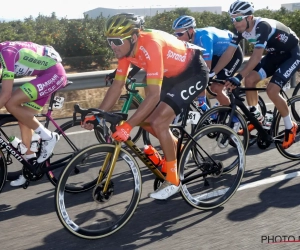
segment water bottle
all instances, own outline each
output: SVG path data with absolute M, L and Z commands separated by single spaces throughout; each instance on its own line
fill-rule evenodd
M 207 104 L 205 102 L 201 101 L 200 103 L 199 101 L 199 106 L 198 106 L 203 112 L 207 112 L 205 111 L 209 110 L 209 108 Z
M 213 120 L 217 120 L 218 117 L 218 113 L 215 113 L 211 115 L 211 119 Z M 216 105 L 213 106 L 213 108 L 219 106 L 219 103 L 218 102 L 214 104 Z
M 162 158 L 158 151 L 151 145 L 144 145 L 144 152 L 154 165 L 159 166 L 162 164 Z
M 38 134 L 34 133 L 31 140 L 31 144 L 30 151 L 34 152 L 38 152 L 39 151 L 40 143 L 40 136 Z
M 22 142 L 20 139 L 14 136 L 10 136 L 12 137 L 9 137 L 9 141 L 14 148 L 17 149 L 23 156 L 27 151 L 28 149 L 27 148 Z
M 270 109 L 268 112 L 267 110 L 264 121 L 263 128 L 269 130 L 271 127 L 273 120 L 273 113 Z

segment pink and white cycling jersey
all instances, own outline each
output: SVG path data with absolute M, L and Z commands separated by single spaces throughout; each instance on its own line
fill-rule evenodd
M 3 79 L 10 78 L 14 75 L 19 76 L 32 76 L 39 75 L 56 64 L 57 62 L 61 63 L 61 59 L 59 55 L 52 47 L 39 45 L 31 42 L 8 41 L 0 43 L 0 61 L 2 69 L 2 75 Z
M 31 102 L 24 104 L 38 110 L 42 108 L 52 93 L 65 86 L 67 80 L 65 71 L 61 63 L 61 56 L 50 46 L 45 46 L 36 44 L 31 42 L 15 41 L 6 41 L 1 43 L 0 44 L 0 68 L 2 71 L 0 79 L 4 80 L 13 79 L 17 76 L 36 76 L 36 78 L 26 83 L 20 87 L 26 95 L 30 98 Z

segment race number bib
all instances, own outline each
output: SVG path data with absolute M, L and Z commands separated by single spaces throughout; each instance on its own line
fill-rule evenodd
M 56 52 L 54 48 L 47 46 L 45 46 L 45 51 L 44 55 L 53 59 L 57 62 L 59 63 L 63 61 L 62 60 L 58 52 L 57 51 Z
M 64 101 L 64 97 L 55 96 L 54 99 L 54 103 L 53 107 L 56 109 L 61 109 L 63 107 Z
M 188 115 L 187 125 L 189 123 L 193 124 L 197 124 L 201 116 L 199 112 L 194 111 L 190 111 Z

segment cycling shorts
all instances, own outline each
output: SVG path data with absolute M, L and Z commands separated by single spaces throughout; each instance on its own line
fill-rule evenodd
M 43 73 L 39 75 L 34 79 L 24 84 L 20 87 L 23 92 L 30 98 L 30 102 L 24 103 L 23 106 L 27 106 L 34 109 L 34 110 L 41 111 L 48 100 L 52 93 L 62 88 L 66 85 L 67 81 L 66 74 L 64 68 L 61 63 L 57 63 L 57 64 L 44 71 Z
M 266 78 L 272 76 L 270 83 L 273 83 L 277 85 L 281 88 L 285 85 L 300 67 L 300 49 L 298 45 L 288 52 L 270 52 L 262 58 L 261 62 L 256 66 L 254 70 L 258 72 L 260 76 L 261 80 Z
M 205 62 L 201 56 L 200 51 L 196 50 L 193 58 L 190 64 L 186 69 L 186 70 L 179 75 L 175 77 L 169 78 L 164 77 L 163 79 L 160 100 L 162 102 L 164 102 L 170 106 L 174 111 L 176 115 L 180 114 L 184 110 L 189 107 L 190 103 L 203 91 L 204 91 L 208 83 L 209 77 L 209 70 L 207 67 Z
M 225 66 L 223 70 L 222 70 L 217 74 L 216 78 L 221 80 L 225 80 L 229 77 L 233 76 L 237 71 L 239 69 L 243 62 L 243 54 L 242 50 L 240 46 L 238 46 L 230 62 Z M 220 56 L 213 56 L 211 69 L 213 69 L 217 64 L 220 58 Z

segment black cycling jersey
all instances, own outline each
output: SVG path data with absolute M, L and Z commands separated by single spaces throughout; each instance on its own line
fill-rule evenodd
M 254 45 L 255 48 L 263 48 L 269 52 L 286 52 L 292 50 L 299 42 L 297 35 L 288 27 L 282 23 L 278 21 L 271 19 L 257 17 L 253 19 L 255 20 L 255 24 L 251 32 L 244 31 L 243 33 L 236 33 L 231 41 L 230 45 L 236 47 L 243 38 L 247 40 Z

